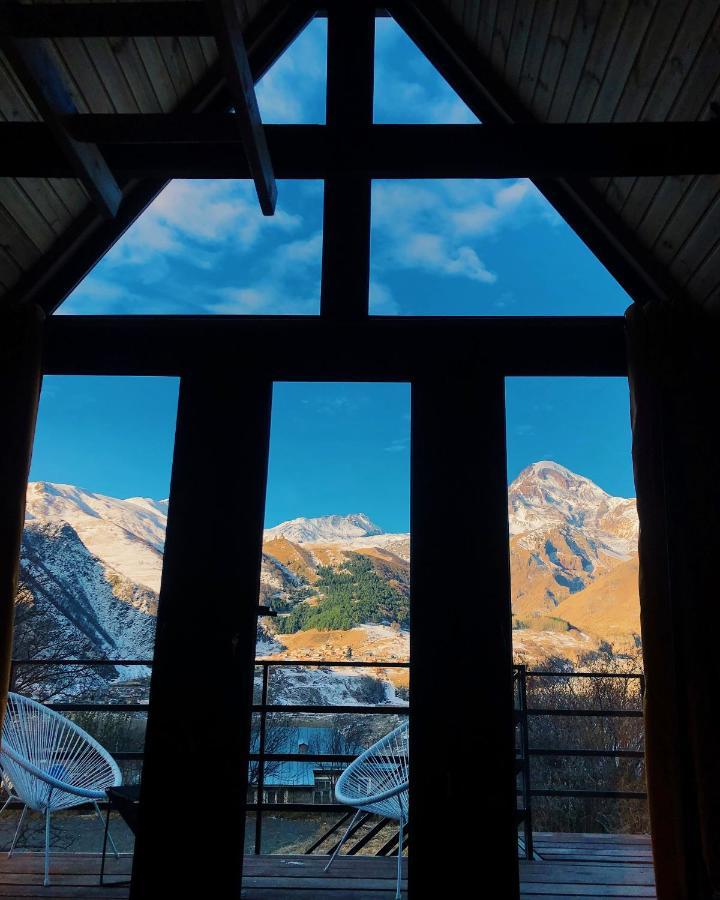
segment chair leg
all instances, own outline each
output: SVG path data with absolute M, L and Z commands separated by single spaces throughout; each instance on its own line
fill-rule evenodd
M 8 857 L 12 857 L 15 848 L 21 829 L 27 810 L 27 805 L 24 805 L 11 845 L 10 849 L 8 853 Z
M 51 814 L 49 806 L 46 810 L 45 827 L 45 852 L 44 875 L 43 885 L 48 886 L 50 882 L 49 879 L 49 866 L 50 844 L 50 832 Z
M 401 886 L 402 864 L 403 837 L 404 823 L 402 815 L 401 815 L 399 823 L 398 848 L 397 861 L 397 877 L 396 900 L 401 900 Z
M 336 847 L 328 863 L 323 871 L 327 873 L 351 831 L 362 810 L 358 809 L 352 819 L 341 840 Z
M 106 831 L 107 837 L 109 841 L 116 859 L 119 859 L 119 853 L 117 849 L 111 834 L 109 832 L 105 827 L 105 823 L 98 805 L 96 801 L 93 801 L 97 816 L 99 820 L 101 827 Z

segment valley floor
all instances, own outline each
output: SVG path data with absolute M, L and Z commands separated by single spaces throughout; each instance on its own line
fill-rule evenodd
M 645 835 L 541 834 L 535 836 L 536 848 L 541 860 L 520 862 L 521 900 L 571 898 L 656 898 L 649 838 Z M 246 856 L 243 900 L 272 900 L 312 896 L 314 900 L 377 900 L 394 896 L 395 863 L 393 859 L 357 856 L 340 858 L 329 875 L 323 873 L 326 856 L 287 856 Z M 53 886 L 42 887 L 43 855 L 37 852 L 19 852 L 11 860 L 0 854 L 0 897 L 93 900 L 112 898 L 123 900 L 128 896 L 127 886 L 99 887 L 99 855 L 90 853 L 58 854 L 52 860 Z M 109 858 L 107 868 L 111 880 L 124 881 L 131 871 L 132 857 L 124 854 L 119 861 Z

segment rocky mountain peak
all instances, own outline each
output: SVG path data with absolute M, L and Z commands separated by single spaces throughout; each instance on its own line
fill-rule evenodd
M 279 537 L 283 537 L 295 543 L 335 542 L 376 535 L 381 535 L 385 532 L 374 523 L 363 512 L 345 515 L 331 515 L 311 518 L 301 517 L 282 523 L 265 531 L 265 540 L 271 540 Z

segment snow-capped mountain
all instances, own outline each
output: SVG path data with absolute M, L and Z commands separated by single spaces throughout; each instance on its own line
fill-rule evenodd
M 524 469 L 509 487 L 508 496 L 510 535 L 527 534 L 534 531 L 568 527 L 582 530 L 600 538 L 608 548 L 626 557 L 637 551 L 638 523 L 635 500 L 611 496 L 587 478 L 576 474 L 563 466 L 551 461 L 540 461 Z
M 635 500 L 613 497 L 591 481 L 554 462 L 540 461 L 524 469 L 508 488 L 508 510 L 511 539 L 511 570 L 514 613 L 523 619 L 544 614 L 563 615 L 577 628 L 604 620 L 606 635 L 621 631 L 631 634 L 639 633 L 639 606 L 635 563 L 639 528 Z M 583 608 L 590 602 L 590 597 L 605 597 L 602 616 Z M 604 592 L 600 586 L 586 596 L 583 591 L 609 578 L 613 572 L 613 592 Z
M 155 501 L 142 498 L 117 499 L 70 485 L 45 482 L 33 482 L 28 485 L 26 515 L 27 522 L 65 522 L 72 526 L 87 549 L 113 569 L 130 580 L 155 592 L 159 592 L 167 517 L 167 501 Z
M 271 540 L 275 538 L 282 537 L 295 543 L 336 542 L 341 542 L 358 538 L 384 534 L 383 530 L 376 525 L 363 513 L 344 515 L 332 515 L 313 518 L 306 518 L 302 517 L 291 520 L 265 530 L 265 540 Z
M 32 654 L 142 657 L 151 655 L 167 519 L 168 501 L 138 497 L 118 499 L 70 485 L 36 482 L 29 485 L 22 563 L 21 620 L 31 622 L 36 634 L 45 633 L 54 648 L 30 647 Z M 604 637 L 620 634 L 632 637 L 639 632 L 637 589 L 637 514 L 634 500 L 611 496 L 591 481 L 552 461 L 538 461 L 523 471 L 508 488 L 513 611 L 523 628 L 542 630 L 548 616 L 567 623 L 572 632 L 543 638 L 544 646 L 587 642 L 586 633 Z M 376 575 L 406 596 L 410 589 L 410 534 L 387 534 L 364 513 L 295 519 L 265 530 L 260 601 L 288 612 L 298 603 L 322 603 L 314 587 L 322 567 L 342 568 L 357 554 L 371 560 Z M 287 653 L 294 657 L 333 658 L 333 641 L 303 632 L 274 636 L 271 622 L 259 638 L 262 654 Z M 346 632 L 337 634 L 338 647 L 367 655 L 372 642 L 399 640 L 387 625 L 364 626 L 351 640 Z M 482 567 L 470 569 L 462 559 L 447 560 L 454 585 L 462 571 L 463 594 L 483 601 Z M 518 643 L 532 644 L 537 639 L 527 631 L 518 632 Z

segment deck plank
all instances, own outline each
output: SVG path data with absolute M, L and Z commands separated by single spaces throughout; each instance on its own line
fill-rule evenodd
M 656 897 L 649 837 L 644 835 L 616 835 L 537 833 L 534 843 L 542 859 L 537 861 L 520 861 L 521 900 L 567 900 L 571 898 L 625 898 L 631 900 Z M 287 900 L 290 896 L 303 900 L 377 900 L 394 897 L 396 866 L 395 858 L 348 856 L 338 858 L 329 873 L 322 872 L 327 856 L 280 856 L 246 856 L 242 900 Z M 52 856 L 51 874 L 54 884 L 42 887 L 43 853 L 27 851 L 17 853 L 10 859 L 0 853 L 0 898 L 33 898 L 85 900 L 127 900 L 129 893 L 127 886 L 98 886 L 100 856 L 92 853 L 60 853 Z M 109 878 L 116 880 L 128 878 L 132 865 L 132 856 L 124 855 L 118 860 L 108 856 L 106 868 Z M 404 880 L 402 897 L 407 897 L 407 884 Z M 408 873 L 406 858 L 403 862 L 404 876 Z

